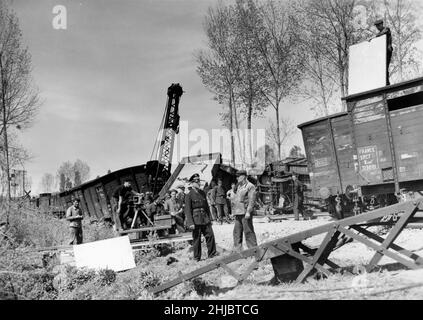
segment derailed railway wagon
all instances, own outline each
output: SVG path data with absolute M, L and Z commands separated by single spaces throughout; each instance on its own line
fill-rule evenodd
M 67 208 L 71 205 L 74 198 L 80 199 L 80 204 L 84 213 L 93 220 L 102 220 L 106 218 L 110 219 L 112 207 L 116 204 L 113 198 L 113 193 L 126 179 L 130 180 L 133 188 L 136 192 L 143 193 L 152 190 L 155 178 L 158 186 L 163 186 L 169 176 L 163 173 L 156 178 L 156 173 L 161 171 L 162 165 L 155 161 L 151 161 L 146 164 L 121 169 L 89 181 L 71 189 L 63 192 L 40 194 L 38 201 L 35 201 L 35 205 L 41 212 L 56 215 L 54 216 L 63 217 Z
M 423 191 L 423 77 L 413 80 L 353 95 L 344 98 L 348 111 L 298 125 L 302 132 L 308 164 L 313 196 L 325 199 L 328 203 L 330 212 L 339 218 L 351 214 L 355 214 L 396 203 L 402 197 Z

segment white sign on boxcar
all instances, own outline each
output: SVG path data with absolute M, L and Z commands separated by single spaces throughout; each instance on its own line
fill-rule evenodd
M 387 44 L 386 34 L 370 41 L 365 41 L 352 46 L 350 46 L 349 59 L 349 87 L 348 91 L 349 95 L 363 92 L 386 86 L 386 78 Z

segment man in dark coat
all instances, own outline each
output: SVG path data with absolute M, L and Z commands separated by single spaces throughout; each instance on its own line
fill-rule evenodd
M 303 183 L 298 180 L 298 176 L 294 173 L 292 176 L 293 197 L 293 208 L 295 219 L 295 220 L 299 221 L 299 214 L 300 212 L 303 217 L 305 219 L 303 204 L 304 197 L 303 195 L 304 187 Z
M 223 221 L 229 223 L 229 217 L 227 201 L 226 196 L 226 191 L 223 186 L 223 182 L 222 179 L 218 179 L 218 183 L 216 187 L 215 188 L 215 194 L 214 192 L 215 200 L 214 198 L 215 205 L 217 209 L 218 215 L 219 220 L 222 225 Z
M 387 85 L 390 85 L 389 76 L 389 66 L 391 62 L 393 52 L 392 39 L 390 28 L 384 26 L 384 21 L 381 19 L 377 19 L 374 24 L 376 28 L 377 28 L 379 32 L 378 33 L 375 37 L 379 37 L 385 35 L 387 36 L 387 48 L 386 46 L 387 54 L 386 77 Z
M 131 180 L 125 179 L 123 184 L 120 188 L 115 191 L 115 194 L 118 198 L 117 210 L 116 211 L 121 227 L 125 230 L 130 228 L 135 214 L 135 210 L 134 206 L 133 197 L 135 195 L 141 195 L 134 191 L 131 185 Z
M 198 174 L 195 174 L 190 177 L 189 181 L 191 184 L 192 188 L 189 193 L 185 197 L 185 211 L 186 223 L 189 229 L 193 231 L 193 248 L 194 258 L 197 262 L 201 260 L 201 234 L 205 237 L 208 251 L 208 257 L 210 258 L 217 255 L 215 240 L 213 230 L 211 224 L 210 210 L 207 202 L 206 195 L 203 190 L 200 189 L 200 178 Z

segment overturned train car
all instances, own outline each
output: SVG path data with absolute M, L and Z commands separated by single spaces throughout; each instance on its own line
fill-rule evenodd
M 346 97 L 347 111 L 298 125 L 302 132 L 308 164 L 313 196 L 325 199 L 328 203 L 330 212 L 339 218 L 395 203 L 403 196 L 423 191 L 423 77 L 413 80 Z
M 86 214 L 93 220 L 101 220 L 107 218 L 111 218 L 112 207 L 116 204 L 113 194 L 118 187 L 122 184 L 124 180 L 130 180 L 132 186 L 135 191 L 142 193 L 153 190 L 156 185 L 161 188 L 170 176 L 163 174 L 156 179 L 157 172 L 162 172 L 162 165 L 155 161 L 151 161 L 146 164 L 127 168 L 112 172 L 66 191 L 58 193 L 46 193 L 40 194 L 38 198 L 32 200 L 33 206 L 37 207 L 40 212 L 45 213 L 52 214 L 60 218 L 64 216 L 67 208 L 71 205 L 72 199 L 79 198 L 81 207 Z M 157 181 L 155 185 L 153 181 Z

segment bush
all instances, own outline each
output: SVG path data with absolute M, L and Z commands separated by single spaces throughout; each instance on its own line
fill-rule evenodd
M 142 288 L 147 289 L 155 287 L 161 284 L 161 279 L 163 278 L 159 276 L 153 272 L 149 271 L 145 271 L 147 272 L 142 272 L 139 274 L 138 283 Z
M 116 273 L 112 270 L 107 269 L 103 269 L 98 271 L 98 282 L 100 285 L 101 286 L 108 286 L 115 282 L 116 280 Z
M 43 300 L 49 300 L 56 299 L 58 293 L 53 284 L 54 275 L 52 273 L 43 271 L 38 271 L 36 272 L 13 273 L 5 274 L 0 274 L 0 288 L 2 288 L 2 292 L 16 295 L 20 299 Z

